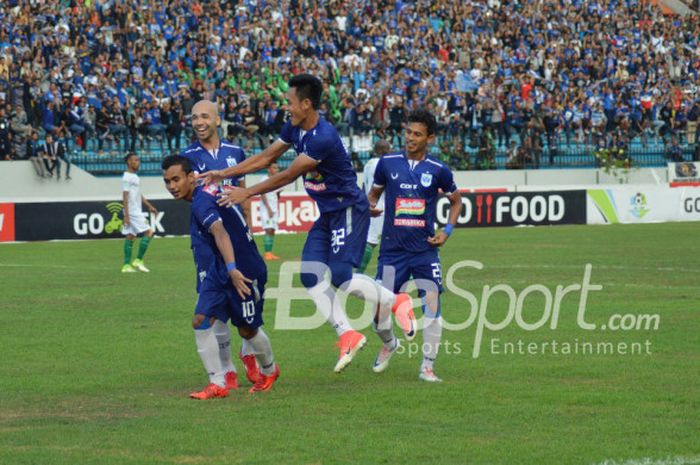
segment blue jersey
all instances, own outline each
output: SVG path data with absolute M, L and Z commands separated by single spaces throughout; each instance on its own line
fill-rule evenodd
M 422 252 L 433 248 L 426 240 L 435 234 L 434 226 L 439 189 L 449 195 L 457 190 L 451 170 L 444 164 L 430 155 L 411 166 L 404 153 L 384 155 L 378 162 L 374 178 L 374 184 L 384 188 L 385 202 L 385 215 L 381 245 L 381 252 L 405 251 L 413 253 Z
M 210 152 L 202 146 L 200 142 L 196 141 L 188 147 L 182 152 L 182 156 L 186 157 L 190 162 L 193 170 L 197 173 L 203 173 L 212 170 L 222 170 L 236 165 L 245 160 L 245 153 L 241 148 L 226 141 L 220 141 L 219 148 Z M 223 180 L 224 185 L 238 186 L 243 177 L 229 179 Z
M 357 184 L 357 177 L 346 149 L 336 129 L 327 121 L 322 116 L 315 127 L 308 131 L 292 126 L 290 120 L 283 126 L 279 137 L 282 142 L 292 145 L 297 154 L 305 154 L 318 162 L 316 169 L 306 174 L 304 182 L 304 187 L 311 198 L 316 201 L 322 214 L 340 210 L 352 205 L 367 205 L 367 197 Z
M 190 161 L 192 169 L 197 173 L 203 173 L 212 170 L 222 170 L 236 165 L 245 159 L 245 153 L 241 148 L 226 141 L 221 141 L 218 149 L 211 152 L 203 147 L 198 140 L 185 149 L 181 154 Z M 192 246 L 197 275 L 197 291 L 199 292 L 201 283 L 206 275 L 208 269 L 215 256 L 214 251 L 207 248 L 200 247 L 198 251 L 195 249 L 193 236 Z M 232 179 L 226 179 L 222 181 L 222 185 L 227 186 L 238 186 L 242 177 Z M 231 208 L 240 208 L 238 205 Z
M 217 248 L 214 237 L 209 231 L 210 227 L 217 221 L 221 221 L 228 234 L 233 245 L 236 265 L 243 275 L 251 279 L 266 280 L 266 266 L 258 251 L 253 238 L 249 231 L 244 218 L 239 209 L 222 207 L 216 204 L 219 187 L 213 186 L 196 186 L 192 200 L 190 226 L 191 241 L 195 263 L 199 276 L 197 288 L 199 292 L 201 282 L 206 277 L 218 286 L 224 287 L 232 285 L 223 258 Z

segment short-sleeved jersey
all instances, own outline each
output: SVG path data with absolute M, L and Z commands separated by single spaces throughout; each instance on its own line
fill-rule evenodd
M 219 188 L 213 185 L 196 187 L 192 200 L 191 210 L 190 231 L 192 248 L 195 262 L 197 269 L 206 271 L 207 276 L 216 284 L 226 288 L 231 282 L 223 258 L 219 252 L 213 236 L 209 231 L 212 225 L 217 221 L 221 221 L 229 236 L 234 249 L 236 265 L 243 275 L 251 279 L 261 279 L 266 276 L 266 266 L 258 251 L 253 238 L 249 231 L 244 218 L 239 209 L 222 207 L 216 204 Z M 197 288 L 199 292 L 200 279 Z
M 374 184 L 384 188 L 385 202 L 385 218 L 380 251 L 406 251 L 414 253 L 421 252 L 433 248 L 426 240 L 435 234 L 434 226 L 439 190 L 449 195 L 457 190 L 452 173 L 446 165 L 429 155 L 419 162 L 410 162 L 403 153 L 384 155 L 378 163 L 375 173 Z
M 305 131 L 299 127 L 292 126 L 291 121 L 286 122 L 280 133 L 279 139 L 284 143 L 292 145 L 297 154 L 305 154 L 318 162 L 316 169 L 306 174 L 304 181 L 304 187 L 311 198 L 316 201 L 322 214 L 343 209 L 351 205 L 367 204 L 367 197 L 357 185 L 357 176 L 353 169 L 350 157 L 335 127 L 321 117 L 315 127 L 309 131 Z
M 364 167 L 363 172 L 363 184 L 365 193 L 368 195 L 374 183 L 374 174 L 376 170 L 377 165 L 379 161 L 379 158 L 375 157 L 368 160 Z M 383 210 L 384 208 L 384 194 L 382 194 L 378 200 L 376 206 L 378 209 Z
M 190 161 L 193 170 L 197 173 L 203 173 L 212 170 L 222 170 L 242 162 L 245 158 L 245 153 L 240 147 L 225 141 L 221 141 L 218 148 L 211 152 L 203 147 L 198 140 L 182 151 L 182 155 Z M 232 179 L 227 179 L 223 181 L 223 185 L 228 185 L 237 186 L 243 177 Z
M 127 171 L 123 173 L 122 184 L 122 191 L 128 193 L 128 210 L 130 216 L 142 216 L 142 201 L 140 189 L 140 179 L 136 174 Z
M 219 148 L 211 152 L 203 147 L 198 140 L 189 146 L 182 152 L 182 156 L 186 157 L 190 162 L 192 169 L 197 173 L 203 173 L 212 170 L 222 170 L 236 165 L 245 159 L 245 153 L 240 147 L 225 141 L 220 141 Z M 195 249 L 193 240 L 193 255 L 194 255 L 197 274 L 197 291 L 209 267 L 210 263 L 214 258 L 213 251 L 209 250 L 208 260 L 206 259 L 207 249 L 200 248 L 198 252 Z M 222 185 L 227 186 L 238 186 L 240 181 L 243 177 L 232 179 L 226 179 L 222 181 Z M 239 205 L 231 208 L 240 208 Z

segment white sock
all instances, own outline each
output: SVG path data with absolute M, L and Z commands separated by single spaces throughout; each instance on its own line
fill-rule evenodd
M 423 349 L 423 359 L 421 367 L 421 371 L 428 369 L 433 370 L 433 364 L 438 354 L 442 332 L 442 324 L 441 317 L 435 318 L 430 318 L 424 315 L 423 342 L 422 351 Z
M 212 326 L 218 344 L 219 352 L 219 357 L 222 369 L 226 373 L 231 371 L 236 373 L 236 368 L 232 361 L 231 350 L 231 333 L 230 328 L 227 323 L 225 323 L 219 320 L 216 320 Z
M 375 280 L 363 274 L 354 273 L 351 280 L 344 284 L 343 290 L 349 294 L 379 306 L 380 318 L 380 322 L 384 321 L 383 316 L 390 314 L 393 305 L 396 297 L 394 293 L 381 285 Z
M 390 350 L 394 348 L 397 341 L 394 335 L 392 327 L 390 325 L 389 329 L 379 329 L 377 323 L 373 321 L 372 326 L 375 332 L 383 343 L 384 347 Z
M 256 335 L 248 340 L 248 342 L 252 348 L 257 361 L 260 367 L 260 371 L 265 375 L 269 375 L 273 373 L 275 368 L 274 358 L 270 341 L 268 337 L 262 328 L 258 328 L 258 331 Z
M 242 339 L 242 341 L 240 353 L 242 356 L 253 355 L 254 355 L 254 353 L 253 349 L 247 339 Z
M 339 336 L 352 329 L 350 325 L 346 314 L 335 294 L 335 290 L 326 282 L 322 282 L 311 288 L 308 291 L 314 302 L 318 311 L 323 315 Z
M 196 340 L 197 350 L 206 371 L 209 377 L 209 382 L 217 385 L 221 387 L 225 387 L 224 374 L 219 357 L 218 342 L 211 327 L 206 329 L 197 329 L 194 331 Z

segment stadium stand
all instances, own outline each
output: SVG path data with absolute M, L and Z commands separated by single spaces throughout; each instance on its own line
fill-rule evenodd
M 412 1 L 201 1 L 169 0 L 53 1 L 7 0 L 0 8 L 0 159 L 24 158 L 32 130 L 62 138 L 75 164 L 97 175 L 121 172 L 123 150 L 133 149 L 143 157 L 143 172 L 157 172 L 163 154 L 179 150 L 191 139 L 187 118 L 193 104 L 202 97 L 219 102 L 225 135 L 253 153 L 273 138 L 286 117 L 283 110 L 287 79 L 296 72 L 311 72 L 322 77 L 326 86 L 323 113 L 339 127 L 360 169 L 374 138 L 383 137 L 400 146 L 402 123 L 408 111 L 423 104 L 435 112 L 440 123 L 439 143 L 432 149 L 455 169 L 472 169 L 592 167 L 614 162 L 629 166 L 660 166 L 670 160 L 698 158 L 700 31 L 698 16 L 665 14 L 660 7 L 634 0 Z

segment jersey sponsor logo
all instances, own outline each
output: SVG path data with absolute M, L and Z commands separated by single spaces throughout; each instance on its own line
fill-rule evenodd
M 400 186 L 401 189 L 409 190 L 413 190 L 417 189 L 417 185 L 415 184 L 405 183 L 401 183 Z
M 394 223 L 395 226 L 416 227 L 425 227 L 425 220 L 417 218 L 395 218 Z
M 404 215 L 418 216 L 425 214 L 425 199 L 409 198 L 400 198 L 402 197 L 396 199 L 395 210 L 395 216 Z
M 431 183 L 432 185 L 432 181 L 433 175 L 430 173 L 422 173 L 421 178 L 421 185 L 425 187 L 430 187 Z
M 204 186 L 202 190 L 206 193 L 212 196 L 216 196 L 219 192 L 219 187 L 215 184 L 208 184 Z
M 327 187 L 324 183 L 316 184 L 312 182 L 307 180 L 306 182 L 305 180 L 304 186 L 307 190 L 317 192 L 324 191 L 328 188 Z

